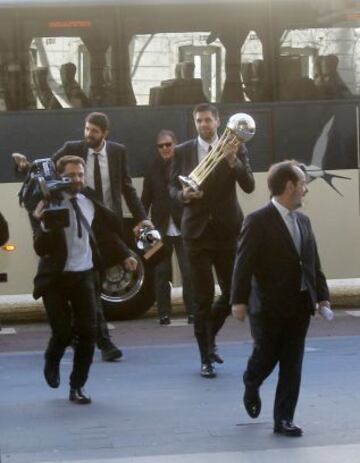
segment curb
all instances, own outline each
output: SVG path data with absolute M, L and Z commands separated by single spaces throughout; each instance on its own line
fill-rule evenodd
M 45 311 L 41 300 L 35 301 L 30 293 L 21 295 L 0 295 L 0 320 L 7 322 L 33 322 L 46 320 Z M 337 308 L 360 308 L 360 278 L 346 279 L 328 280 L 328 284 L 330 291 L 332 307 Z M 182 298 L 182 287 L 172 288 L 172 297 L 173 313 L 185 315 Z M 151 307 L 143 316 L 147 318 L 157 318 L 157 313 L 156 307 Z M 218 286 L 216 288 L 216 295 L 220 294 L 220 290 Z

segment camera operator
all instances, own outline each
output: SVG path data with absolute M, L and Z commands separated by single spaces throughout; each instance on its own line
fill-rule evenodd
M 8 240 L 9 238 L 9 233 L 8 226 L 7 222 L 1 213 L 0 214 L 0 246 L 4 245 Z
M 34 232 L 34 248 L 40 259 L 37 274 L 34 281 L 34 298 L 42 297 L 52 333 L 45 354 L 44 375 L 49 387 L 56 388 L 60 385 L 60 362 L 67 346 L 73 341 L 73 329 L 77 336 L 77 341 L 74 347 L 73 369 L 70 378 L 70 388 L 69 401 L 80 404 L 87 404 L 92 401 L 83 388 L 88 376 L 94 352 L 96 331 L 97 281 L 98 271 L 103 270 L 104 266 L 122 262 L 127 270 L 132 271 L 136 269 L 136 260 L 130 256 L 128 249 L 120 239 L 122 231 L 121 224 L 114 213 L 107 209 L 95 198 L 92 190 L 84 188 L 85 163 L 82 158 L 75 156 L 65 156 L 58 161 L 57 168 L 61 176 L 71 178 L 68 190 L 62 193 L 61 207 L 69 210 L 69 227 L 60 229 L 46 229 L 43 222 L 45 209 L 43 200 L 39 202 L 32 215 L 32 221 Z
M 114 211 L 119 219 L 123 224 L 123 216 L 122 199 L 124 199 L 137 224 L 133 233 L 138 234 L 141 228 L 148 226 L 153 227 L 152 223 L 148 220 L 143 206 L 136 192 L 129 174 L 127 149 L 124 145 L 108 140 L 110 123 L 106 114 L 98 112 L 92 112 L 86 116 L 84 127 L 84 140 L 68 141 L 52 156 L 52 160 L 56 162 L 65 155 L 78 155 L 85 160 L 86 166 L 85 180 L 87 186 L 95 190 L 98 198 L 103 202 L 105 206 Z M 101 352 L 103 361 L 112 361 L 120 359 L 123 355 L 122 351 L 112 343 L 103 312 L 101 303 L 99 303 L 97 314 L 97 345 Z M 20 153 L 13 153 L 12 157 L 15 161 L 17 172 L 20 174 L 28 171 L 30 164 L 26 156 Z

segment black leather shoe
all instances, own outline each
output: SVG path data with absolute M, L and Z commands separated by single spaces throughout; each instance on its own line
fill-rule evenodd
M 89 404 L 91 403 L 91 399 L 89 395 L 87 395 L 83 388 L 70 388 L 69 396 L 69 400 L 77 404 Z
M 277 433 L 282 434 L 289 437 L 300 437 L 304 434 L 301 428 L 295 425 L 291 421 L 287 420 L 279 420 L 281 421 L 275 423 L 274 428 L 274 433 Z
M 169 325 L 171 322 L 169 316 L 165 315 L 167 316 L 164 316 L 160 317 L 159 322 L 160 325 Z
M 52 360 L 46 359 L 45 358 L 44 375 L 44 376 L 48 385 L 52 388 L 58 388 L 60 384 L 60 380 L 59 363 Z
M 249 416 L 254 419 L 258 417 L 260 413 L 261 409 L 261 400 L 260 398 L 258 389 L 255 389 L 245 388 L 245 390 L 243 398 L 243 402 L 246 410 Z
M 215 378 L 216 376 L 216 372 L 214 368 L 211 363 L 203 363 L 201 367 L 200 375 L 205 378 Z
M 107 344 L 101 347 L 101 352 L 102 360 L 105 361 L 110 362 L 121 359 L 123 355 L 122 351 L 118 348 L 111 342 L 109 341 Z
M 215 351 L 214 352 L 210 354 L 210 358 L 211 362 L 216 362 L 214 363 L 222 364 L 224 363 L 224 359 Z

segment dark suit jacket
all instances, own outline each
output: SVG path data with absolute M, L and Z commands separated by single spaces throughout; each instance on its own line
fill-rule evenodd
M 81 192 L 87 197 L 93 201 L 95 208 L 94 218 L 91 227 L 93 231 L 96 242 L 94 242 L 90 235 L 90 242 L 92 249 L 94 268 L 102 272 L 105 268 L 122 262 L 130 255 L 127 247 L 122 240 L 122 225 L 117 216 L 94 198 L 94 192 L 88 188 Z M 31 222 L 33 230 L 33 238 L 34 248 L 36 252 L 40 257 L 37 273 L 34 280 L 34 298 L 36 299 L 42 296 L 47 287 L 62 273 L 67 259 L 67 250 L 65 234 L 63 229 L 45 232 L 42 229 L 39 222 L 31 217 Z
M 249 304 L 251 314 L 266 313 L 272 316 L 285 316 L 292 315 L 294 308 L 292 303 L 295 295 L 299 294 L 301 287 L 302 273 L 311 299 L 309 310 L 313 313 L 317 302 L 324 300 L 329 300 L 329 293 L 325 277 L 321 269 L 315 238 L 312 231 L 309 218 L 300 212 L 296 212 L 297 219 L 302 238 L 301 255 L 297 253 L 293 240 L 282 218 L 274 205 L 270 204 L 246 217 L 242 230 L 234 268 L 231 299 L 233 304 Z
M 240 231 L 243 215 L 236 194 L 236 182 L 247 193 L 253 192 L 255 185 L 254 178 L 250 166 L 246 148 L 242 145 L 237 155 L 239 160 L 235 168 L 231 169 L 225 159 L 220 162 L 203 186 L 204 195 L 201 199 L 192 201 L 188 203 L 183 203 L 182 187 L 178 178 L 179 175 L 189 175 L 198 163 L 197 158 L 197 138 L 186 142 L 176 147 L 170 178 L 170 194 L 173 199 L 177 199 L 184 207 L 181 228 L 183 238 L 189 240 L 195 239 L 201 236 L 210 220 L 217 229 L 221 230 L 224 240 L 232 240 L 236 238 Z
M 111 141 L 107 141 L 107 151 L 112 198 L 114 211 L 122 223 L 123 215 L 121 196 L 124 196 L 126 203 L 137 222 L 146 219 L 146 213 L 133 185 L 128 171 L 127 152 L 125 146 Z M 52 157 L 55 163 L 61 157 L 68 155 L 76 155 L 81 157 L 86 161 L 88 150 L 88 144 L 84 141 L 68 141 Z
M 0 214 L 0 246 L 4 244 L 8 241 L 9 237 L 9 233 L 8 226 L 7 222 L 1 213 Z
M 156 157 L 150 166 L 144 178 L 143 189 L 141 200 L 148 214 L 151 209 L 151 218 L 155 226 L 160 232 L 162 236 L 165 236 L 168 228 L 170 215 L 176 225 L 180 230 L 181 222 L 181 218 L 183 207 L 180 202 L 171 198 L 169 193 L 168 184 L 169 180 L 168 178 L 167 165 L 160 155 Z

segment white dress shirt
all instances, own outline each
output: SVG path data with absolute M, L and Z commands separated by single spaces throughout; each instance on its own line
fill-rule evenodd
M 294 239 L 293 234 L 294 234 L 293 229 L 293 224 L 292 220 L 289 215 L 293 211 L 291 211 L 282 205 L 273 197 L 271 200 L 272 203 L 276 208 L 280 214 L 289 232 L 291 237 Z M 298 226 L 297 222 L 296 221 L 295 223 L 298 228 Z M 298 229 L 298 233 L 300 233 L 299 229 Z
M 200 163 L 204 157 L 208 154 L 210 145 L 212 148 L 218 143 L 219 139 L 217 133 L 213 140 L 209 143 L 205 142 L 199 135 L 197 138 L 197 151 L 198 163 Z
M 300 238 L 300 245 L 298 250 L 298 254 L 300 254 L 301 244 L 301 234 L 298 223 L 295 219 L 294 223 L 290 215 L 294 211 L 291 211 L 282 205 L 273 197 L 271 200 L 272 204 L 275 206 L 284 222 L 294 242 L 295 247 L 297 247 L 295 242 L 293 226 L 295 225 L 297 228 L 296 233 Z M 301 285 L 301 291 L 308 289 L 306 287 L 304 276 L 302 272 Z
M 63 193 L 63 197 L 62 206 L 69 209 L 70 226 L 64 229 L 67 248 L 67 259 L 65 264 L 64 271 L 69 271 L 76 272 L 89 270 L 93 268 L 92 250 L 90 244 L 89 234 L 84 225 L 82 223 L 81 228 L 82 234 L 81 238 L 78 237 L 77 220 L 74 208 L 70 201 L 71 196 L 67 193 Z M 76 197 L 78 205 L 90 226 L 92 223 L 94 218 L 95 210 L 93 202 L 82 194 L 78 193 L 75 197 Z
M 179 236 L 181 233 L 179 229 L 174 222 L 170 214 L 168 227 L 167 231 L 166 236 Z
M 88 149 L 88 153 L 86 161 L 86 165 L 85 178 L 86 185 L 95 190 L 94 169 L 94 157 L 98 155 L 100 170 L 101 178 L 104 204 L 107 208 L 112 209 L 112 201 L 110 181 L 109 168 L 107 152 L 107 145 L 105 140 L 102 149 L 98 152 L 96 152 L 91 148 Z

